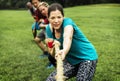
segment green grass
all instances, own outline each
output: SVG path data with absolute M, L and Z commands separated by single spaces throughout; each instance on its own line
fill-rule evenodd
M 55 69 L 46 69 L 46 66 L 48 62 L 48 58 L 42 59 L 40 59 L 39 56 L 42 52 L 41 51 L 38 47 L 33 41 L 33 37 L 31 33 L 31 25 L 34 21 L 31 16 L 27 11 L 28 10 L 0 10 L 0 81 L 45 81 L 50 72 L 51 72 Z M 119 47 L 120 41 L 120 5 L 118 4 L 100 4 L 102 5 L 97 5 L 79 6 L 68 8 L 65 9 L 65 16 L 73 19 L 88 38 L 94 45 L 96 48 L 99 55 L 99 58 L 96 72 L 93 81 L 119 81 L 120 79 L 120 51 L 120 45 Z M 75 78 L 72 79 L 68 81 L 75 81 Z

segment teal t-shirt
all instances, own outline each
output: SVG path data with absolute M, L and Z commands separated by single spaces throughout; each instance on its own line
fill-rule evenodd
M 53 33 L 50 28 L 50 26 L 49 24 L 46 28 L 46 33 L 48 38 L 52 38 L 58 40 L 61 44 L 61 49 L 63 48 L 63 44 L 62 46 L 64 38 L 63 37 L 64 29 L 67 25 L 71 25 L 73 27 L 74 31 L 72 41 L 71 47 L 66 57 L 67 60 L 70 64 L 75 65 L 81 62 L 81 61 L 88 60 L 97 60 L 98 58 L 98 56 L 96 50 L 92 44 L 86 37 L 79 28 L 72 20 L 73 19 L 68 18 L 64 18 L 63 22 L 61 28 L 62 26 L 62 33 L 60 38 L 58 39 L 56 39 L 53 35 Z

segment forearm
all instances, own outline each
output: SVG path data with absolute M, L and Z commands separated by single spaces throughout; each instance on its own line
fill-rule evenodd
M 45 29 L 47 25 L 47 24 L 40 23 L 42 24 L 39 25 L 41 29 Z
M 63 45 L 63 49 L 59 50 L 55 55 L 56 60 L 59 54 L 60 56 L 61 54 L 62 60 L 64 60 L 70 49 L 71 48 L 72 38 L 70 38 L 67 36 L 64 37 Z
M 68 26 L 70 27 L 66 27 L 64 34 L 63 49 L 65 56 L 69 51 L 71 47 L 72 42 L 73 30 L 72 26 Z
M 55 50 L 53 46 L 53 48 L 49 48 L 48 46 L 48 51 L 50 54 L 50 55 L 54 57 L 55 54 Z
M 63 46 L 63 50 L 65 55 L 67 55 L 67 54 L 69 51 L 71 46 L 72 40 L 71 38 L 65 37 L 64 36 Z
M 48 51 L 50 54 L 50 55 L 54 56 L 55 52 L 55 49 L 53 43 L 54 42 L 53 39 L 49 38 L 48 37 L 45 41 L 46 45 L 47 45 Z

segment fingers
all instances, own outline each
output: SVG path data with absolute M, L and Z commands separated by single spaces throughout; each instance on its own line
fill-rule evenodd
M 55 54 L 55 58 L 57 61 L 58 56 L 61 57 L 62 61 L 63 60 L 65 59 L 65 55 L 63 50 L 61 50 L 56 53 L 58 54 Z
M 59 46 L 60 46 L 60 42 L 56 40 L 54 40 L 54 44 L 58 45 Z
M 55 54 L 55 58 L 57 61 L 58 56 L 61 56 L 61 52 L 60 51 Z

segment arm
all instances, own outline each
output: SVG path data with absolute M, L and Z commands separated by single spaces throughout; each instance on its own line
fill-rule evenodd
M 51 38 L 46 38 L 45 40 L 46 46 L 47 44 L 48 51 L 50 54 L 50 55 L 54 57 L 55 53 L 55 48 L 53 44 L 54 44 L 54 40 Z
M 71 46 L 73 34 L 74 30 L 72 26 L 70 25 L 69 25 L 65 27 L 64 30 L 64 38 L 63 45 L 63 49 L 59 51 L 59 53 L 55 55 L 55 58 L 57 58 L 58 54 L 61 54 L 62 58 L 63 61 L 65 58 L 65 57 L 69 51 Z
M 40 23 L 39 26 L 40 28 L 45 29 L 48 24 L 45 20 L 47 19 L 40 19 L 39 22 Z
M 66 55 L 70 49 L 72 41 L 73 33 L 74 31 L 72 26 L 71 25 L 67 25 L 69 26 L 65 27 L 64 32 L 64 37 L 63 46 L 64 54 Z
M 41 29 L 45 29 L 48 24 L 40 23 L 39 26 Z

